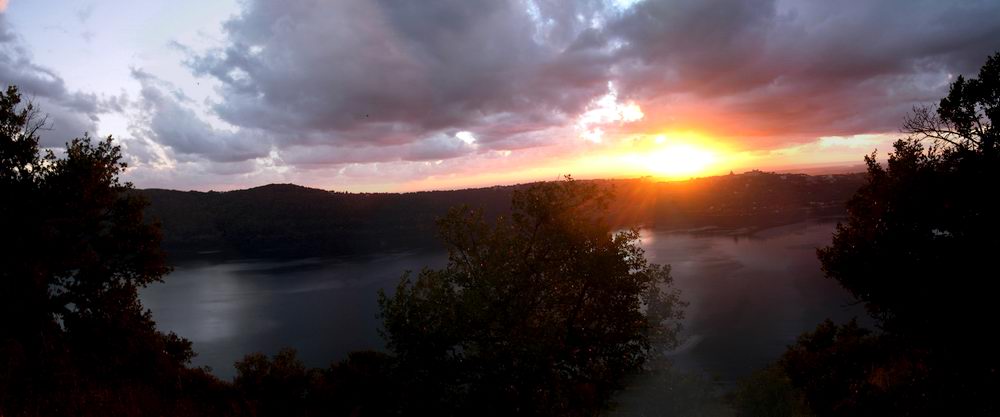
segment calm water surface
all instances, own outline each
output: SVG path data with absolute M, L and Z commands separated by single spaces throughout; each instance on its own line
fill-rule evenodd
M 291 262 L 251 261 L 178 265 L 165 281 L 141 292 L 144 304 L 152 310 L 160 330 L 173 331 L 193 341 L 197 355 L 193 364 L 211 366 L 215 374 L 226 379 L 234 374 L 232 363 L 250 352 L 274 353 L 283 346 L 295 347 L 308 366 L 325 366 L 354 350 L 382 348 L 382 341 L 378 334 L 376 290 L 393 288 L 404 271 L 445 265 L 446 254 L 414 252 L 347 261 L 302 260 Z M 728 381 L 740 377 L 776 358 L 796 336 L 828 317 L 841 321 L 862 313 L 858 306 L 848 307 L 848 295 L 834 283 L 822 278 L 814 249 L 829 244 L 833 223 L 801 223 L 759 231 L 751 235 L 642 231 L 642 241 L 651 262 L 672 264 L 675 282 L 690 305 L 686 311 L 685 344 L 670 355 L 679 368 L 707 373 Z
M 835 282 L 823 277 L 815 249 L 830 244 L 836 223 L 807 222 L 766 229 L 749 235 L 701 234 L 644 232 L 641 239 L 651 262 L 671 265 L 676 287 L 681 289 L 683 298 L 691 304 L 686 308 L 685 341 L 677 351 L 669 354 L 677 367 L 686 370 L 703 372 L 729 382 L 752 372 L 775 360 L 802 332 L 813 329 L 827 317 L 839 323 L 864 315 L 863 307 L 852 304 L 848 293 Z

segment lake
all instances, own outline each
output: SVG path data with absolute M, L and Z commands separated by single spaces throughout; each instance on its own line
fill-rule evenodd
M 308 366 L 325 366 L 346 356 L 349 351 L 383 347 L 378 329 L 376 291 L 395 287 L 404 271 L 445 265 L 446 254 L 420 251 L 341 261 L 310 259 L 291 261 L 188 262 L 177 266 L 163 284 L 154 284 L 140 293 L 145 306 L 151 310 L 160 330 L 174 332 L 193 341 L 197 355 L 193 365 L 210 366 L 218 377 L 230 378 L 234 375 L 233 362 L 250 352 L 274 353 L 283 346 L 295 347 Z M 850 306 L 849 296 L 835 283 L 822 277 L 814 249 L 829 244 L 834 222 L 805 222 L 740 234 L 731 232 L 642 230 L 642 244 L 651 262 L 672 264 L 675 283 L 690 304 L 686 312 L 684 345 L 669 354 L 678 368 L 708 374 L 727 382 L 742 376 L 775 359 L 803 331 L 810 330 L 827 317 L 841 322 L 864 314 L 860 306 Z

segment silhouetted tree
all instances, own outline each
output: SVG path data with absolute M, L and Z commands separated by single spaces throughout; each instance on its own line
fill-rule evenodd
M 280 416 L 284 417 L 305 416 L 330 416 L 361 417 L 402 415 L 416 415 L 400 408 L 398 398 L 400 388 L 394 377 L 394 359 L 383 353 L 368 351 L 352 352 L 348 358 L 325 369 L 313 368 L 307 369 L 298 358 L 294 350 L 286 348 L 271 357 L 258 353 L 248 355 L 236 363 L 237 374 L 233 383 L 259 417 Z
M 313 390 L 314 404 L 319 402 L 321 414 L 342 416 L 361 417 L 399 415 L 400 411 L 398 407 L 400 403 L 401 385 L 395 376 L 396 360 L 387 354 L 373 351 L 350 352 L 347 359 L 334 364 L 322 371 L 322 390 Z M 408 413 L 401 413 L 405 415 L 413 415 Z
M 848 203 L 849 218 L 835 233 L 833 245 L 818 252 L 826 275 L 837 280 L 863 302 L 885 330 L 920 338 L 926 343 L 941 341 L 943 336 L 957 336 L 977 326 L 963 325 L 991 319 L 995 315 L 982 291 L 974 290 L 991 284 L 991 258 L 1000 243 L 999 199 L 994 196 L 1000 175 L 996 148 L 1000 117 L 1000 53 L 989 59 L 977 78 L 969 80 L 959 77 L 952 85 L 948 97 L 942 100 L 934 116 L 929 108 L 918 109 L 905 125 L 912 137 L 897 142 L 886 167 L 879 165 L 873 156 L 867 157 L 868 181 Z M 935 141 L 928 148 L 921 143 L 928 139 Z
M 310 372 L 298 358 L 294 349 L 285 348 L 271 358 L 259 353 L 249 354 L 235 364 L 237 374 L 233 383 L 252 404 L 262 416 L 297 416 L 305 414 L 306 398 L 310 383 Z
M 21 106 L 18 90 L 10 86 L 0 96 L 0 229 L 4 233 L 0 246 L 0 415 L 141 415 L 153 410 L 165 414 L 186 414 L 197 408 L 181 389 L 186 384 L 201 385 L 207 393 L 220 388 L 206 372 L 185 368 L 192 356 L 191 343 L 175 335 L 157 332 L 149 312 L 142 308 L 137 295 L 138 288 L 159 280 L 169 271 L 159 246 L 160 237 L 158 227 L 143 220 L 144 201 L 118 178 L 126 166 L 111 138 L 95 143 L 86 135 L 67 144 L 63 157 L 38 150 L 38 133 L 45 125 L 32 105 Z
M 864 304 L 881 331 L 872 334 L 852 324 L 839 327 L 827 322 L 790 349 L 781 361 L 792 380 L 802 388 L 817 415 L 997 415 L 1000 411 L 1000 361 L 996 354 L 1000 346 L 981 332 L 994 327 L 997 316 L 995 293 L 997 275 L 994 257 L 1000 247 L 1000 200 L 995 193 L 1000 182 L 1000 157 L 997 153 L 1000 116 L 1000 53 L 989 58 L 976 79 L 957 78 L 937 108 L 918 108 L 903 126 L 910 137 L 897 141 L 885 167 L 877 162 L 874 155 L 867 157 L 867 181 L 848 203 L 848 219 L 837 227 L 832 245 L 817 251 L 826 276 L 836 280 Z
M 803 394 L 803 390 L 797 389 L 783 367 L 778 365 L 772 365 L 754 373 L 748 377 L 740 381 L 730 397 L 732 407 L 736 415 L 742 417 L 808 417 L 813 415 L 810 411 Z
M 816 416 L 911 415 L 913 411 L 927 407 L 929 399 L 920 397 L 918 383 L 926 377 L 920 367 L 921 357 L 911 357 L 908 350 L 902 349 L 889 337 L 882 337 L 870 330 L 860 327 L 855 319 L 843 325 L 837 325 L 828 319 L 811 332 L 801 335 L 796 344 L 790 347 L 778 362 L 773 372 L 782 371 L 781 377 L 798 389 L 792 391 L 793 395 L 802 395 Z
M 646 263 L 636 229 L 613 232 L 604 217 L 611 194 L 607 190 L 570 180 L 539 184 L 514 192 L 511 218 L 500 217 L 491 225 L 478 210 L 462 207 L 454 209 L 439 222 L 440 233 L 449 250 L 449 266 L 440 270 L 424 270 L 414 279 L 406 275 L 392 296 L 380 295 L 385 338 L 399 361 L 398 376 L 407 384 L 403 406 L 409 412 L 470 415 L 596 415 L 626 375 L 639 369 L 651 351 L 675 345 L 682 305 L 671 283 L 670 268 Z

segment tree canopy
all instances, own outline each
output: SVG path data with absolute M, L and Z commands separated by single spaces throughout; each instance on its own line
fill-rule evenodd
M 799 339 L 779 361 L 794 385 L 801 388 L 816 415 L 996 415 L 1000 410 L 995 394 L 1000 391 L 1000 362 L 995 355 L 1000 347 L 987 335 L 997 319 L 995 291 L 997 276 L 994 257 L 1000 247 L 1000 200 L 995 193 L 1000 182 L 1000 143 L 1000 53 L 990 56 L 976 78 L 957 77 L 937 107 L 920 107 L 903 124 L 908 136 L 896 142 L 886 164 L 878 163 L 875 153 L 867 157 L 867 181 L 848 203 L 848 219 L 838 226 L 831 245 L 817 251 L 826 276 L 837 281 L 868 309 L 879 331 L 865 330 L 853 322 L 839 327 L 828 321 Z
M 0 246 L 0 415 L 137 415 L 149 408 L 172 414 L 185 414 L 193 404 L 178 384 L 200 381 L 211 386 L 215 378 L 185 366 L 193 355 L 190 342 L 175 335 L 158 332 L 149 312 L 139 302 L 138 289 L 160 279 L 169 271 L 159 246 L 159 228 L 143 218 L 144 201 L 118 178 L 126 166 L 111 138 L 96 142 L 86 135 L 68 143 L 61 157 L 38 148 L 38 133 L 46 128 L 45 120 L 30 103 L 22 106 L 18 89 L 11 87 L 0 93 L 0 225 L 4 235 Z
M 1000 201 L 995 195 L 1000 175 L 997 141 L 1000 118 L 1000 53 L 989 58 L 976 79 L 958 77 L 936 110 L 928 108 L 917 109 L 904 125 L 909 137 L 896 143 L 885 167 L 879 164 L 873 155 L 866 158 L 869 180 L 848 203 L 849 218 L 837 230 L 832 245 L 818 252 L 826 275 L 838 281 L 864 303 L 883 329 L 928 343 L 941 342 L 987 323 L 995 316 L 988 290 L 997 275 L 987 272 L 995 269 L 991 257 L 1000 246 Z
M 380 301 L 388 347 L 397 355 L 401 377 L 417 389 L 408 407 L 441 414 L 512 415 L 590 415 L 601 409 L 628 373 L 638 371 L 649 356 L 676 343 L 683 302 L 671 285 L 670 267 L 648 264 L 640 247 L 638 230 L 613 231 L 604 217 L 610 197 L 606 189 L 570 180 L 540 184 L 514 192 L 511 215 L 488 222 L 479 210 L 463 207 L 455 208 L 439 222 L 440 234 L 449 249 L 449 264 L 442 270 L 422 270 L 415 278 L 406 275 L 392 296 L 382 293 Z

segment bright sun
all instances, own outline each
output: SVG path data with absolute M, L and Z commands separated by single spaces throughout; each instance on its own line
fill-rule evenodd
M 579 159 L 574 162 L 580 166 L 578 172 L 586 172 L 592 175 L 651 176 L 664 180 L 684 180 L 694 177 L 713 175 L 721 170 L 723 166 L 731 165 L 741 158 L 739 154 L 732 153 L 726 143 L 696 132 L 677 132 L 668 134 L 638 135 L 622 142 L 617 149 L 610 149 L 605 153 Z
M 634 154 L 627 158 L 629 163 L 639 165 L 652 174 L 663 177 L 682 178 L 702 174 L 718 161 L 717 153 L 705 146 L 696 145 L 697 142 L 704 142 L 698 138 L 686 138 L 674 137 L 668 138 L 662 135 L 657 137 L 652 141 L 648 142 L 645 151 L 639 154 Z

